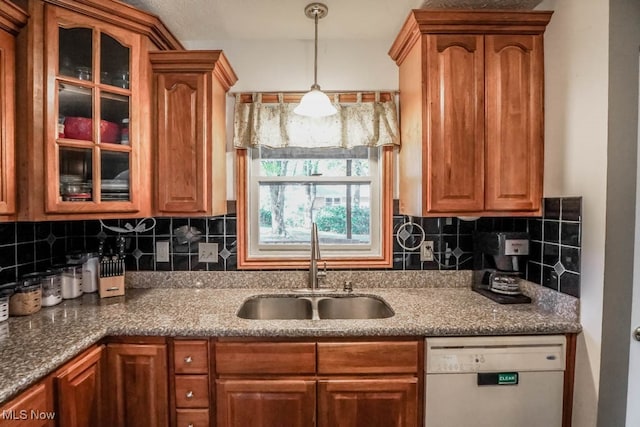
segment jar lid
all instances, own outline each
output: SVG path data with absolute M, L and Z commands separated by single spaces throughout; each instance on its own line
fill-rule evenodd
M 11 296 L 14 292 L 15 288 L 19 285 L 17 282 L 11 282 L 4 284 L 0 285 L 0 297 L 2 297 Z
M 40 281 L 32 283 L 24 282 L 15 287 L 15 293 L 26 293 L 34 291 L 41 288 L 41 284 Z
M 41 272 L 31 272 L 33 273 L 28 273 L 21 276 L 21 279 L 30 279 L 37 278 L 41 277 L 43 273 Z
M 124 124 L 128 124 L 129 122 L 129 118 L 124 118 L 123 120 L 122 118 L 122 123 Z
M 54 276 L 60 273 L 62 271 L 60 270 L 56 271 L 53 269 L 48 269 L 48 270 L 38 273 L 42 276 L 40 277 L 47 277 Z

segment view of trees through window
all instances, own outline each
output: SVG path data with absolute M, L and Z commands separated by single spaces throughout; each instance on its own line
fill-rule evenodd
M 359 147 L 355 149 L 303 149 L 299 148 L 261 149 L 258 183 L 259 187 L 259 240 L 261 244 L 304 243 L 309 241 L 311 222 L 317 222 L 321 242 L 336 244 L 369 244 L 371 240 L 371 187 L 369 155 L 369 148 Z

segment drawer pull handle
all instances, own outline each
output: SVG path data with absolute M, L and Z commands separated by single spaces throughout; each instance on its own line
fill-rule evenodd
M 193 398 L 194 396 L 194 395 L 193 391 L 189 390 L 190 391 L 186 392 L 186 398 L 189 399 Z
M 184 358 L 184 362 L 188 364 L 192 363 L 193 360 L 191 356 L 188 356 Z

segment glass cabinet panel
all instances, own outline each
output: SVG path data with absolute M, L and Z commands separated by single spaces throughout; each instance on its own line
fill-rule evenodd
M 92 64 L 93 52 L 93 30 L 90 28 L 69 28 L 71 29 L 59 28 L 59 74 L 63 76 L 76 78 L 82 80 L 86 80 L 91 81 L 93 74 Z
M 87 149 L 67 148 L 60 148 L 59 155 L 60 186 L 59 195 L 63 201 L 72 201 L 76 202 L 91 201 L 93 192 L 92 185 L 92 176 L 93 166 L 91 149 Z
M 59 157 L 59 187 L 58 202 L 93 202 L 92 207 L 87 203 L 83 210 L 99 210 L 98 204 L 102 202 L 131 202 L 131 192 L 129 175 L 132 158 L 132 148 L 129 138 L 129 124 L 131 112 L 130 68 L 132 47 L 122 43 L 107 33 L 105 28 L 67 28 L 57 23 L 59 42 L 58 64 L 56 77 L 57 99 L 57 134 L 55 140 Z
M 101 201 L 130 200 L 129 171 L 129 153 L 122 152 L 101 151 L 101 190 Z
M 100 99 L 100 108 L 102 120 L 101 123 L 101 136 L 100 141 L 104 143 L 119 143 L 127 145 L 129 141 L 128 136 L 129 108 L 129 97 L 113 93 L 102 91 Z
M 102 32 L 101 37 L 101 49 L 100 66 L 101 72 L 100 83 L 105 84 L 112 85 L 120 88 L 129 89 L 130 55 L 130 49 L 108 35 Z

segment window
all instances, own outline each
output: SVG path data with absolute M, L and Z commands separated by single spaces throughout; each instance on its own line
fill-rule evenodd
M 304 118 L 293 113 L 300 96 L 291 94 L 237 94 L 234 118 L 234 144 L 237 156 L 238 268 L 307 268 L 309 262 L 311 225 L 314 221 L 318 226 L 322 259 L 332 268 L 391 268 L 392 196 L 392 167 L 393 147 L 399 144 L 396 109 L 393 93 L 336 93 L 333 100 L 340 113 L 333 116 L 315 119 Z
M 239 191 L 238 210 L 239 238 L 241 242 L 239 249 L 239 268 L 304 268 L 308 261 L 311 222 L 317 222 L 322 256 L 330 267 L 389 267 L 391 262 L 390 238 L 391 220 L 391 174 L 386 172 L 391 166 L 392 151 L 390 147 L 365 147 L 321 149 L 293 147 L 273 148 L 261 146 L 239 151 L 239 173 L 244 176 L 239 181 L 246 191 Z M 245 196 L 244 203 L 241 194 Z

